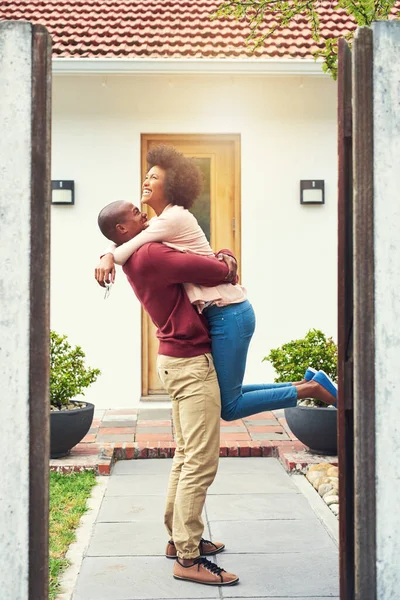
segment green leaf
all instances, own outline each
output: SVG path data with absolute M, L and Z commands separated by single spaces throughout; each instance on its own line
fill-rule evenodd
M 67 404 L 73 399 L 80 395 L 84 395 L 84 390 L 97 380 L 97 378 L 100 374 L 100 370 L 86 367 L 85 362 L 85 354 L 80 346 L 72 347 L 69 343 L 66 335 L 60 335 L 51 330 L 50 335 L 50 404 L 57 407 Z
M 332 38 L 322 36 L 318 10 L 321 4 L 315 0 L 293 0 L 289 2 L 282 0 L 229 0 L 221 3 L 211 15 L 211 19 L 233 18 L 241 22 L 245 21 L 250 30 L 250 34 L 247 38 L 247 42 L 253 52 L 263 44 L 274 32 L 289 26 L 296 17 L 301 17 L 307 21 L 311 31 L 312 38 L 317 44 L 321 44 L 321 48 L 314 53 L 314 59 L 323 58 L 322 68 L 324 72 L 329 73 L 333 79 L 337 79 L 337 55 L 338 37 Z M 357 26 L 371 26 L 373 21 L 393 18 L 389 11 L 396 5 L 396 0 L 340 0 L 332 6 L 335 10 L 341 9 L 356 22 L 348 34 L 344 36 L 351 45 Z M 264 26 L 266 17 L 274 16 L 275 24 L 266 31 Z M 400 11 L 398 10 L 394 18 L 399 19 Z

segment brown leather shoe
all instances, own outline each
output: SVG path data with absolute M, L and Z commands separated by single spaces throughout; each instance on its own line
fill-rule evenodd
M 193 582 L 208 585 L 221 586 L 234 585 L 239 581 L 239 577 L 231 573 L 229 573 L 212 562 L 202 557 L 196 558 L 194 564 L 185 567 L 177 558 L 174 565 L 173 576 L 174 578 Z
M 200 556 L 208 556 L 217 554 L 225 549 L 225 544 L 218 542 L 214 542 L 201 538 L 199 546 Z M 176 548 L 174 543 L 171 539 L 167 544 L 165 555 L 168 558 L 172 559 L 176 559 L 177 555 Z

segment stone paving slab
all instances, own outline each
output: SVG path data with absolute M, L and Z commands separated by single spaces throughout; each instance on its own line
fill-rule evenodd
M 273 413 L 271 413 L 269 418 L 268 419 L 262 418 L 258 419 L 260 418 L 254 419 L 259 415 L 254 415 L 251 419 L 247 418 L 243 418 L 243 423 L 246 427 L 250 427 L 251 428 L 255 426 L 266 426 L 270 428 L 271 424 L 275 423 L 275 418 Z
M 287 476 L 283 469 L 279 474 L 275 474 L 273 478 L 256 476 L 252 473 L 229 473 L 219 472 L 215 480 L 209 489 L 208 494 L 247 494 L 262 493 L 266 494 L 279 493 L 292 493 L 296 490 L 294 485 Z
M 302 495 L 297 493 L 289 494 L 277 494 L 272 493 L 268 494 L 209 495 L 207 499 L 207 517 L 212 527 L 214 521 L 241 521 L 245 518 L 247 521 L 264 519 L 271 520 L 278 519 L 291 521 L 297 519 L 309 518 L 310 514 L 310 507 L 307 501 Z
M 221 437 L 229 433 L 243 433 L 247 434 L 247 431 L 245 427 L 237 426 L 232 426 L 226 425 L 228 426 L 223 426 L 221 429 Z
M 134 461 L 124 460 L 116 462 L 113 469 L 113 476 L 137 475 L 148 474 L 146 475 L 164 473 L 170 470 L 172 463 L 172 459 L 163 459 L 161 460 L 142 460 Z
M 164 556 L 164 552 L 168 537 L 162 519 L 163 512 L 153 515 L 154 520 L 158 517 L 157 521 L 148 522 L 140 521 L 131 522 L 97 523 L 92 537 L 87 555 L 92 556 Z
M 119 427 L 117 428 L 124 427 L 136 427 L 137 423 L 137 420 L 130 417 L 124 420 L 120 416 L 116 415 L 112 415 L 110 416 L 105 416 L 102 421 L 99 425 L 100 429 L 107 427 L 114 428 Z
M 162 517 L 165 505 L 165 497 L 162 495 L 136 495 L 134 496 L 110 496 L 104 498 L 98 517 L 98 522 L 127 522 L 140 520 L 144 522 L 154 521 L 158 519 L 162 520 Z
M 148 522 L 155 521 L 162 524 L 165 506 L 165 495 L 135 496 L 115 496 L 105 497 L 103 501 L 98 515 L 97 522 L 114 523 L 141 521 L 142 522 Z M 163 526 L 164 541 L 166 544 L 167 538 L 167 533 Z M 203 516 L 203 520 L 206 525 L 207 517 L 204 509 Z
M 268 432 L 268 436 L 266 433 L 260 432 L 250 432 L 252 440 L 264 440 L 266 439 L 270 441 L 279 441 L 290 440 L 289 436 L 286 433 L 282 432 Z
M 175 580 L 171 574 L 173 562 L 163 557 L 119 557 L 110 558 L 104 557 L 87 557 L 83 562 L 73 600 L 127 600 L 182 599 L 186 600 L 199 599 L 220 599 L 218 588 L 206 586 Z
M 310 550 L 309 552 L 303 553 L 267 554 L 221 554 L 216 556 L 216 563 L 226 570 L 236 573 L 241 579 L 237 587 L 221 589 L 222 598 L 232 598 L 238 596 L 248 599 L 261 598 L 303 597 L 312 600 L 316 597 L 328 597 L 337 596 L 339 592 L 339 583 L 338 560 L 337 552 L 317 552 Z
M 267 477 L 283 477 L 286 482 L 287 479 L 286 474 L 283 468 L 275 458 L 258 457 L 254 457 L 249 460 L 244 457 L 233 458 L 231 457 L 227 457 L 219 462 L 217 477 L 222 473 L 227 474 L 231 473 L 237 475 L 243 473 L 255 473 Z
M 161 434 L 166 433 L 171 434 L 171 426 L 167 427 L 163 426 L 151 427 L 146 426 L 142 426 L 138 424 L 136 431 L 137 434 L 156 434 L 154 433 Z
M 117 433 L 101 434 L 101 428 L 96 438 L 98 443 L 109 442 L 133 442 L 134 440 L 135 434 L 131 433 L 127 433 L 125 434 L 121 433 Z
M 138 419 L 143 420 L 172 420 L 172 409 L 151 409 L 153 408 L 145 409 L 141 408 L 138 412 Z
M 123 496 L 146 495 L 165 495 L 167 489 L 169 474 L 167 466 L 166 471 L 156 477 L 152 474 L 131 475 L 127 475 L 123 477 L 116 477 L 111 479 L 106 492 L 106 497 L 111 496 Z
M 227 545 L 224 554 L 249 554 L 282 553 L 287 551 L 308 553 L 310 549 L 319 550 L 323 553 L 327 551 L 334 552 L 336 547 L 333 541 L 326 533 L 325 529 L 317 518 L 310 518 L 299 520 L 267 520 L 247 521 L 247 513 L 245 512 L 242 521 L 217 521 L 210 523 L 211 537 L 216 540 L 222 540 Z M 251 507 L 247 510 L 251 513 Z

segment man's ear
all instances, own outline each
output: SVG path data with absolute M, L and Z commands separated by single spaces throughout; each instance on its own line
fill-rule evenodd
M 125 234 L 127 231 L 126 227 L 122 224 L 117 224 L 116 227 L 117 232 L 121 234 Z

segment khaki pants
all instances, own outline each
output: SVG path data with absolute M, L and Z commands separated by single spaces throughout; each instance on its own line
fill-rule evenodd
M 172 400 L 172 407 L 175 430 L 176 449 L 169 481 L 165 514 L 165 525 L 176 546 L 178 557 L 187 559 L 199 557 L 199 545 L 204 526 L 201 516 L 207 491 L 214 479 L 218 468 L 220 439 L 220 419 L 221 407 L 219 386 L 211 354 L 204 354 L 193 358 L 176 358 L 159 355 L 157 363 L 159 377 Z

